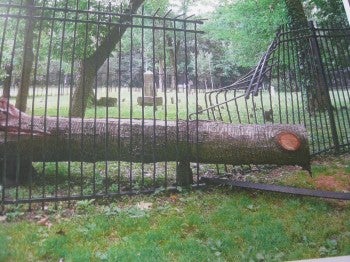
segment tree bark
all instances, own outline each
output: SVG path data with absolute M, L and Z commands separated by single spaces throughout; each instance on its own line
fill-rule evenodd
M 314 29 L 308 22 L 303 6 L 302 1 L 298 0 L 285 0 L 288 15 L 292 30 L 296 30 L 295 33 L 296 43 L 298 52 L 299 68 L 300 74 L 303 87 L 303 91 L 305 99 L 308 103 L 307 110 L 312 114 L 321 111 L 325 111 L 331 107 L 326 81 L 325 81 L 321 67 L 321 58 L 319 52 L 319 47 L 317 43 L 317 37 L 313 30 Z M 305 35 L 305 32 L 297 31 L 303 29 L 308 32 L 311 31 L 312 36 L 310 38 Z
M 74 91 L 72 101 L 72 105 L 70 111 L 70 115 L 73 117 L 78 117 L 83 118 L 84 116 L 89 97 L 91 96 L 93 89 L 94 80 L 96 76 L 98 71 L 103 64 L 110 55 L 117 43 L 119 43 L 123 35 L 128 27 L 127 19 L 131 19 L 131 15 L 135 13 L 144 1 L 145 0 L 130 0 L 129 10 L 125 17 L 121 19 L 120 25 L 115 26 L 111 29 L 109 33 L 103 40 L 93 54 L 86 58 L 82 61 L 79 68 L 78 79 L 76 87 Z
M 171 89 L 176 90 L 177 88 L 177 78 L 176 80 L 177 72 L 177 63 L 176 58 L 178 55 L 178 51 L 180 43 L 179 39 L 175 44 L 175 42 L 172 37 L 171 37 L 168 35 L 166 36 L 167 40 L 167 46 L 168 46 L 170 62 L 172 67 L 171 82 Z
M 287 10 L 287 14 L 292 25 L 292 27 L 298 28 L 307 26 L 308 22 L 304 10 L 302 3 L 300 0 L 285 0 L 285 2 Z
M 34 30 L 34 22 L 32 18 L 34 16 L 33 11 L 34 4 L 34 0 L 25 0 L 26 11 L 26 15 L 29 17 L 27 21 L 26 19 L 24 39 L 23 56 L 23 60 L 21 80 L 20 85 L 16 99 L 16 106 L 20 111 L 25 112 L 27 105 L 27 101 L 31 77 L 32 68 L 34 60 L 33 46 Z
M 22 69 L 19 88 L 16 98 L 16 106 L 20 111 L 25 112 L 27 109 L 27 102 L 31 81 L 32 69 L 34 61 L 33 43 L 34 39 L 34 29 L 35 25 L 33 17 L 34 17 L 34 13 L 33 9 L 34 5 L 34 0 L 25 0 L 24 3 L 25 9 L 26 7 L 25 13 L 28 18 L 25 23 L 23 45 L 23 54 Z M 3 168 L 4 164 L 7 168 L 7 170 L 11 170 L 16 172 L 12 172 L 16 176 L 14 179 L 15 181 L 22 180 L 22 176 L 26 176 L 27 170 L 33 169 L 31 163 L 28 159 L 23 159 L 18 162 L 18 159 L 8 159 L 5 164 L 5 160 L 0 162 L 0 168 Z M 10 87 L 6 91 L 4 87 L 3 97 L 10 98 Z M 7 84 L 11 85 L 11 79 L 12 75 L 10 74 Z M 12 64 L 11 66 L 11 72 L 12 70 Z M 2 170 L 0 170 L 1 175 Z
M 310 171 L 309 147 L 305 127 L 298 125 L 234 125 L 221 122 L 207 121 L 166 121 L 152 120 L 122 119 L 84 119 L 76 118 L 32 117 L 18 110 L 12 105 L 8 105 L 7 99 L 1 98 L 0 103 L 0 154 L 4 157 L 0 164 L 0 181 L 3 176 L 2 172 L 6 169 L 6 177 L 16 181 L 25 181 L 26 175 L 29 171 L 31 161 L 43 161 L 47 162 L 66 161 L 92 162 L 116 160 L 149 163 L 153 162 L 174 161 L 178 162 L 176 178 L 179 186 L 189 186 L 193 181 L 193 177 L 190 162 L 237 165 L 244 164 L 261 164 L 298 165 Z
M 6 76 L 3 82 L 3 92 L 2 97 L 7 98 L 11 97 L 10 96 L 11 80 L 12 76 L 12 72 L 13 68 L 11 64 L 6 64 L 5 67 Z
M 165 92 L 165 84 L 166 84 L 164 80 L 165 80 L 164 67 L 164 63 L 163 59 L 159 59 L 159 82 L 158 80 L 159 86 L 159 90 L 162 90 L 160 91 Z
M 121 161 L 146 162 L 178 161 L 223 164 L 262 164 L 299 165 L 307 169 L 309 168 L 309 149 L 306 130 L 303 126 L 282 124 L 268 125 L 235 125 L 212 121 L 178 121 L 167 121 L 166 126 L 164 121 L 157 120 L 155 125 L 153 120 L 144 120 L 144 126 L 142 120 L 116 119 L 85 119 L 83 123 L 79 118 L 32 117 L 22 113 L 9 117 L 6 126 L 6 117 L 0 119 L 0 152 L 10 157 L 27 157 L 30 151 L 32 161 L 80 161 L 89 162 L 121 160 Z

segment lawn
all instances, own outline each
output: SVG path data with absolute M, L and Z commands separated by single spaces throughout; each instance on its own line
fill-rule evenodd
M 121 197 L 107 200 L 87 200 L 68 203 L 48 204 L 41 206 L 33 206 L 34 211 L 29 212 L 22 206 L 8 206 L 6 215 L 0 216 L 0 261 L 280 261 L 342 255 L 350 255 L 350 203 L 345 201 L 337 201 L 285 195 L 274 193 L 251 191 L 227 188 L 208 188 L 200 190 L 174 193 L 160 191 L 148 196 Z M 331 190 L 350 191 L 350 155 L 344 155 L 337 157 L 331 157 L 314 159 L 312 164 L 313 178 L 304 172 L 296 170 L 281 169 L 275 173 L 256 175 L 256 179 L 268 179 L 276 183 Z

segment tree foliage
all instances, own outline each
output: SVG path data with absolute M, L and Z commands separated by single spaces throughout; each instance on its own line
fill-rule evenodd
M 209 38 L 224 42 L 226 49 L 225 56 L 233 61 L 231 63 L 241 66 L 250 67 L 254 66 L 273 38 L 276 30 L 278 26 L 286 22 L 286 10 L 283 1 L 271 0 L 262 0 L 258 1 L 254 0 L 241 0 L 230 3 L 226 3 L 218 7 L 211 21 L 207 24 L 205 28 L 208 34 Z
M 215 48 L 224 47 L 223 55 L 220 59 L 221 63 L 226 60 L 226 64 L 232 66 L 254 67 L 265 50 L 274 37 L 276 29 L 281 25 L 292 21 L 305 23 L 308 20 L 315 20 L 321 26 L 329 23 L 346 25 L 347 21 L 344 9 L 341 1 L 313 0 L 302 0 L 298 1 L 292 0 L 279 1 L 275 0 L 239 0 L 235 1 L 223 1 L 214 13 L 212 18 L 206 23 L 205 28 L 207 33 L 207 37 L 212 43 L 216 43 Z
M 342 1 L 340 0 L 336 1 L 322 0 L 304 0 L 304 5 L 309 17 L 317 22 L 320 26 L 332 24 L 335 25 L 343 25 L 347 26 L 348 22 Z

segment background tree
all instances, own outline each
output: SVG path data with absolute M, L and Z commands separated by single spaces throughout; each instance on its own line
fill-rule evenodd
M 298 28 L 302 27 L 306 27 L 308 23 L 308 20 L 304 11 L 304 8 L 301 0 L 285 0 L 286 10 L 287 10 L 287 14 L 289 21 L 288 21 L 291 25 L 293 27 Z
M 342 25 L 346 24 L 346 16 L 341 1 L 313 0 L 288 0 L 284 1 L 268 0 L 255 1 L 255 0 L 240 1 L 224 1 L 218 6 L 209 20 L 205 22 L 204 27 L 207 34 L 203 37 L 209 45 L 209 49 L 214 50 L 219 55 L 216 60 L 214 54 L 214 68 L 224 76 L 233 79 L 230 72 L 241 74 L 245 72 L 244 68 L 250 68 L 254 67 L 275 36 L 276 31 L 280 25 L 290 22 L 294 23 L 296 26 L 302 24 L 307 27 L 307 20 L 310 19 L 316 20 L 320 26 L 330 22 L 333 24 Z
M 307 13 L 308 18 L 309 17 L 322 27 L 328 25 L 334 25 L 338 26 L 341 25 L 348 26 L 348 22 L 347 18 L 342 1 L 314 0 L 304 0 L 304 6 Z
M 131 15 L 136 12 L 141 5 L 145 0 L 130 0 L 128 7 L 124 12 L 124 16 L 120 17 L 120 24 L 108 29 L 108 33 L 104 37 L 94 51 L 89 55 L 84 56 L 80 63 L 78 73 L 78 78 L 76 86 L 73 95 L 72 101 L 72 105 L 70 111 L 70 115 L 73 117 L 84 117 L 85 111 L 88 101 L 89 97 L 93 91 L 93 83 L 99 69 L 110 55 L 114 49 L 116 45 L 121 39 L 128 27 L 127 25 L 131 18 Z
M 293 0 L 285 0 L 287 12 L 291 30 L 294 30 L 294 34 L 298 58 L 298 70 L 297 74 L 301 75 L 302 88 L 307 106 L 307 110 L 312 114 L 315 112 L 320 111 L 331 110 L 331 101 L 329 96 L 327 84 L 322 71 L 320 54 L 316 37 L 312 37 L 309 39 L 305 33 L 313 35 L 314 33 L 312 24 L 308 24 L 308 20 L 306 16 L 302 2 Z
M 23 59 L 22 73 L 20 85 L 16 99 L 16 107 L 21 111 L 25 112 L 27 105 L 27 99 L 31 80 L 31 76 L 32 68 L 34 60 L 33 46 L 34 30 L 34 21 L 35 20 L 31 19 L 34 15 L 33 9 L 34 5 L 34 0 L 25 0 L 26 14 L 30 19 L 27 19 L 26 21 L 24 33 Z
M 282 1 L 270 0 L 262 0 L 260 1 L 250 0 L 240 1 L 225 2 L 217 8 L 212 18 L 208 21 L 204 27 L 209 39 L 223 42 L 226 50 L 224 56 L 232 60 L 232 64 L 243 67 L 254 67 L 275 36 L 275 32 L 280 25 L 286 23 L 286 15 L 285 6 Z

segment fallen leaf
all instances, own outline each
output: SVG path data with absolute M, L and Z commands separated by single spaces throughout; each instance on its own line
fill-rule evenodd
M 151 206 L 154 204 L 147 202 L 142 201 L 137 204 L 137 208 L 139 208 L 141 210 L 148 210 L 153 207 Z
M 37 222 L 38 225 L 43 226 L 48 226 L 46 227 L 51 228 L 52 224 L 49 220 L 49 217 L 45 217 L 41 219 Z
M 49 218 L 47 217 L 45 217 L 41 219 L 36 223 L 39 225 L 44 225 L 48 222 Z
M 173 196 L 172 194 L 169 198 L 171 202 L 177 202 L 178 200 L 178 195 L 173 194 Z
M 0 222 L 5 222 L 7 218 L 6 216 L 0 216 Z

